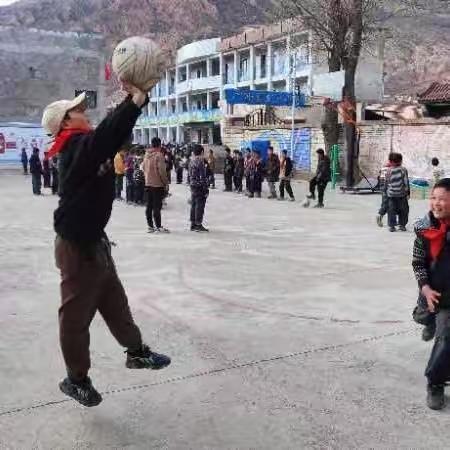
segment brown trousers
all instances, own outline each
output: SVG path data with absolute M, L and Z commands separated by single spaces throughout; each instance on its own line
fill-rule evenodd
M 62 302 L 59 312 L 60 342 L 69 377 L 75 380 L 81 380 L 86 377 L 90 368 L 90 355 L 89 348 L 90 342 L 89 327 L 97 311 L 99 311 L 113 335 L 120 345 L 128 349 L 135 350 L 139 348 L 142 342 L 139 329 L 134 322 L 130 311 L 126 294 L 117 274 L 111 254 L 110 245 L 106 238 L 96 243 L 83 247 L 57 236 L 55 243 L 55 253 L 56 265 L 61 271 L 61 296 Z

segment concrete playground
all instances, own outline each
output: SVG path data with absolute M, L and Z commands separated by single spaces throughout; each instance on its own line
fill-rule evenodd
M 92 379 L 105 398 L 100 407 L 87 409 L 64 397 L 57 386 L 65 371 L 58 344 L 57 312 L 59 300 L 58 274 L 54 266 L 52 215 L 57 199 L 48 194 L 33 198 L 30 178 L 14 173 L 0 171 L 0 449 L 364 449 L 448 448 L 446 429 L 450 416 L 450 408 L 439 413 L 426 409 L 424 369 L 432 344 L 420 341 L 420 329 L 411 322 L 411 312 L 417 296 L 411 266 L 413 232 L 392 234 L 374 225 L 379 196 L 356 196 L 328 193 L 325 210 L 303 209 L 300 202 L 306 192 L 305 184 L 295 184 L 298 203 L 252 199 L 218 190 L 211 192 L 206 213 L 209 235 L 188 232 L 187 186 L 174 186 L 163 218 L 172 235 L 147 235 L 143 208 L 116 203 L 107 233 L 117 245 L 113 252 L 137 322 L 150 346 L 173 357 L 173 364 L 163 371 L 129 371 L 124 367 L 125 355 L 98 316 L 91 327 Z M 423 201 L 411 201 L 411 219 L 424 214 L 427 204 Z

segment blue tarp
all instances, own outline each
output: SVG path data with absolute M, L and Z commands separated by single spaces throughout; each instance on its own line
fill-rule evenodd
M 292 93 L 285 92 L 250 90 L 226 89 L 225 92 L 225 97 L 228 104 L 240 104 L 259 105 L 282 106 L 292 106 Z M 301 107 L 305 105 L 305 96 L 302 94 L 295 94 L 295 107 Z

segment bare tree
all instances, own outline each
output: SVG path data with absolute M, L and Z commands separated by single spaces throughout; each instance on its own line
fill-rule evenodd
M 426 4 L 428 8 L 432 0 L 273 0 L 275 17 L 279 19 L 298 17 L 302 18 L 303 25 L 313 32 L 316 49 L 325 54 L 330 72 L 345 70 L 345 83 L 343 91 L 343 95 L 347 109 L 346 114 L 345 133 L 347 148 L 346 155 L 347 159 L 346 182 L 349 187 L 354 184 L 355 144 L 356 140 L 355 115 L 355 76 L 363 45 L 369 46 L 387 21 L 400 15 L 417 13 Z M 322 125 L 327 149 L 337 143 L 339 131 L 338 124 L 338 113 L 336 109 L 327 107 Z

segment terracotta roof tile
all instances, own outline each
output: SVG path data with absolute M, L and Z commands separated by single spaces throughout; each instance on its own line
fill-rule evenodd
M 432 83 L 429 88 L 418 96 L 419 102 L 424 103 L 437 103 L 450 102 L 450 80 L 442 80 L 444 81 L 436 82 Z

